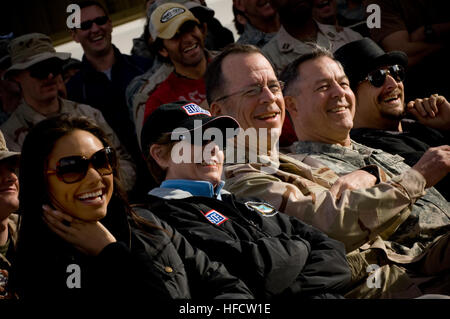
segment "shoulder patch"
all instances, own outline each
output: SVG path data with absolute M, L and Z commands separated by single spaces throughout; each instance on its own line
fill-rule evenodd
M 183 106 L 182 107 L 186 113 L 190 116 L 201 114 L 204 114 L 211 117 L 211 113 L 208 111 L 202 108 L 196 104 L 194 103 L 190 103 Z
M 279 212 L 274 207 L 267 203 L 257 202 L 246 202 L 245 204 L 248 208 L 257 212 L 266 217 L 270 217 L 275 215 Z
M 228 218 L 222 214 L 215 210 L 211 210 L 206 213 L 204 213 L 204 215 L 210 222 L 214 224 L 219 225 L 228 220 Z

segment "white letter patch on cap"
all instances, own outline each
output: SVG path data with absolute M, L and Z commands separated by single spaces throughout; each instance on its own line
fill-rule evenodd
M 215 210 L 210 210 L 210 211 L 204 214 L 204 215 L 210 222 L 214 224 L 219 225 L 229 219 L 217 211 Z
M 183 106 L 182 107 L 186 112 L 189 116 L 197 115 L 200 114 L 204 114 L 208 116 L 211 116 L 211 113 L 208 111 L 202 108 L 196 104 L 195 103 L 191 103 Z
M 170 20 L 176 16 L 181 14 L 185 12 L 185 9 L 179 7 L 175 7 L 166 11 L 161 17 L 161 23 L 164 23 Z

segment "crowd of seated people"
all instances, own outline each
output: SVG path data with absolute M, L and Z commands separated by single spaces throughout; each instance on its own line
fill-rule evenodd
M 450 20 L 438 1 L 410 6 L 403 0 L 344 1 L 330 0 L 233 0 L 231 4 L 240 38 L 236 39 L 217 19 L 214 11 L 202 0 L 149 0 L 145 4 L 146 22 L 142 36 L 134 40 L 130 55 L 112 44 L 113 25 L 107 7 L 95 0 L 80 1 L 80 24 L 69 30 L 72 39 L 83 48 L 82 61 L 72 59 L 70 53 L 56 51 L 49 35 L 33 32 L 0 37 L 0 298 L 28 302 L 39 300 L 89 300 L 100 298 L 110 301 L 142 302 L 181 299 L 256 299 L 275 302 L 314 299 L 377 299 L 450 298 L 450 96 L 446 58 Z M 367 6 L 374 4 L 381 8 L 381 29 L 366 28 Z M 430 19 L 415 19 L 420 13 Z

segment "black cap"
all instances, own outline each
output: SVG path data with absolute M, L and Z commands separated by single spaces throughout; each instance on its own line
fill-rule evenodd
M 191 135 L 194 130 L 200 129 L 204 130 L 211 127 L 220 129 L 225 140 L 226 136 L 226 128 L 230 128 L 235 129 L 239 128 L 238 122 L 233 118 L 229 116 L 221 116 L 215 117 L 211 116 L 210 112 L 202 108 L 193 102 L 183 101 L 179 101 L 171 103 L 160 105 L 155 111 L 154 110 L 146 120 L 141 131 L 141 144 L 144 156 L 148 157 L 149 147 L 161 138 L 164 134 L 171 133 L 176 129 L 181 133 L 185 132 Z M 190 139 L 193 143 L 195 138 Z M 224 146 L 226 142 L 222 141 Z
M 357 84 L 361 81 L 371 72 L 383 66 L 399 64 L 406 68 L 408 61 L 407 55 L 401 51 L 393 51 L 387 53 L 370 38 L 364 38 L 364 39 L 353 41 L 344 45 L 334 52 L 335 58 L 341 63 L 348 78 L 349 78 L 351 87 L 355 88 Z

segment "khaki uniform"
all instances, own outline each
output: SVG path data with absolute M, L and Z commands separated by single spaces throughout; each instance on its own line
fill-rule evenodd
M 281 26 L 278 32 L 262 49 L 262 50 L 265 55 L 273 64 L 277 73 L 280 74 L 283 68 L 300 56 L 311 52 L 311 46 L 293 37 Z M 334 52 L 343 45 L 350 42 L 362 39 L 363 37 L 358 33 L 348 28 L 344 27 L 342 31 L 337 32 L 335 26 L 321 24 L 316 22 L 318 27 L 317 37 L 315 43 Z
M 100 111 L 84 104 L 80 104 L 75 102 L 59 98 L 60 106 L 60 113 L 69 113 L 78 116 L 84 116 L 89 118 L 99 125 L 106 134 L 109 140 L 116 151 L 120 162 L 120 177 L 123 183 L 124 188 L 128 191 L 132 189 L 136 179 L 135 165 L 132 161 L 131 157 L 121 145 L 118 138 L 106 121 Z M 0 128 L 4 135 L 8 149 L 11 151 L 21 151 L 24 140 L 31 128 L 39 122 L 47 118 L 36 111 L 23 100 L 17 108 L 6 122 L 0 126 Z
M 15 253 L 15 247 L 17 239 L 17 234 L 18 218 L 17 214 L 12 214 L 8 216 L 7 224 L 8 230 L 8 242 L 7 240 L 8 247 L 4 255 L 1 251 L 0 254 L 0 299 L 12 299 L 15 297 L 6 290 L 9 273 L 12 265 L 8 257 L 13 258 Z
M 226 188 L 237 196 L 248 197 L 257 197 L 271 203 L 279 210 L 289 215 L 294 216 L 320 229 L 330 236 L 343 242 L 348 252 L 347 258 L 352 271 L 352 287 L 346 296 L 352 298 L 410 298 L 417 297 L 425 293 L 446 293 L 449 288 L 448 280 L 443 280 L 443 287 L 435 287 L 435 277 L 430 276 L 437 270 L 424 271 L 424 266 L 420 266 L 421 277 L 416 274 L 411 276 L 410 271 L 404 268 L 404 264 L 428 260 L 434 266 L 447 249 L 450 236 L 430 237 L 428 242 L 433 241 L 429 246 L 437 246 L 436 254 L 427 254 L 430 250 L 424 250 L 422 245 L 404 246 L 386 239 L 390 237 L 397 236 L 399 225 L 411 220 L 411 208 L 420 209 L 422 204 L 415 204 L 424 193 L 426 181 L 420 173 L 408 167 L 397 175 L 388 173 L 378 168 L 380 183 L 370 188 L 343 192 L 341 198 L 336 201 L 328 190 L 339 176 L 317 157 L 301 154 L 279 155 L 268 164 L 259 164 L 263 161 L 258 158 L 259 163 L 227 164 L 225 170 Z M 368 267 L 372 264 L 379 265 L 379 276 L 380 288 L 371 286 L 367 282 L 371 279 Z M 353 170 L 375 164 L 368 162 Z M 437 205 L 449 205 L 443 201 Z

